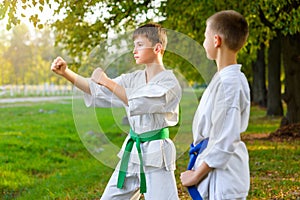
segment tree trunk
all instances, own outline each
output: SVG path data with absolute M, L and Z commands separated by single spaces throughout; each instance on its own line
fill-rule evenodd
M 282 116 L 283 114 L 282 100 L 281 91 L 281 83 L 280 78 L 281 70 L 281 40 L 280 33 L 278 33 L 277 36 L 270 41 L 270 45 L 268 51 L 268 85 L 267 106 L 267 115 L 270 116 Z
M 264 107 L 266 107 L 267 103 L 267 98 L 266 100 L 267 95 L 266 84 L 265 86 L 266 81 L 265 74 L 265 45 L 263 44 L 261 44 L 261 48 L 258 50 L 257 55 L 257 59 L 255 62 L 254 61 L 252 66 L 253 74 L 252 93 L 252 102 L 257 105 Z
M 283 98 L 287 105 L 287 111 L 286 115 L 282 121 L 282 126 L 285 125 L 300 122 L 300 33 L 293 35 L 288 35 L 284 37 L 283 42 L 283 57 L 285 73 L 285 92 Z

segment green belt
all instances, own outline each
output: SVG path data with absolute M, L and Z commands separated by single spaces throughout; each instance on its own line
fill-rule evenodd
M 143 163 L 141 150 L 140 143 L 146 142 L 149 141 L 157 140 L 169 138 L 169 129 L 167 128 L 163 128 L 163 129 L 146 132 L 141 134 L 136 134 L 131 128 L 130 131 L 130 138 L 127 142 L 121 161 L 120 169 L 118 177 L 118 181 L 117 186 L 118 188 L 122 188 L 124 183 L 128 166 L 129 158 L 130 158 L 130 154 L 132 150 L 134 142 L 136 142 L 136 147 L 138 152 L 140 163 L 140 192 L 142 193 L 146 193 L 146 180 L 144 171 L 143 167 Z

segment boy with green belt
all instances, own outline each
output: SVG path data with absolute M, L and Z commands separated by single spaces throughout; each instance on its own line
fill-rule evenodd
M 93 73 L 91 79 L 86 79 L 68 69 L 66 62 L 60 57 L 54 60 L 51 67 L 52 71 L 64 77 L 80 89 L 85 92 L 85 102 L 87 106 L 103 107 L 112 106 L 124 106 L 127 114 L 131 129 L 124 143 L 119 155 L 121 160 L 111 177 L 101 198 L 103 200 L 139 199 L 139 192 L 144 193 L 144 197 L 149 200 L 166 199 L 174 200 L 178 199 L 178 194 L 174 175 L 176 154 L 175 146 L 169 138 L 168 126 L 175 126 L 178 122 L 179 108 L 179 104 L 181 97 L 181 88 L 175 76 L 171 70 L 166 70 L 163 63 L 163 55 L 166 48 L 167 40 L 166 30 L 156 24 L 147 24 L 136 29 L 133 34 L 134 44 L 133 55 L 137 64 L 145 64 L 145 69 L 122 75 L 113 79 L 108 78 L 101 68 L 97 68 Z

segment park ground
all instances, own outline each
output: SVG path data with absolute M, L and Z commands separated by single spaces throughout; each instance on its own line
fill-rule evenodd
M 74 99 L 51 100 L 53 101 L 0 103 L 0 116 L 1 120 L 0 129 L 0 199 L 6 200 L 12 199 L 98 199 L 101 195 L 113 169 L 105 165 L 94 157 L 85 147 L 77 132 L 74 120 Z M 300 141 L 296 134 L 300 131 L 295 127 L 292 131 L 282 130 L 274 132 L 278 129 L 281 117 L 267 117 L 263 108 L 252 106 L 249 126 L 246 132 L 242 134 L 242 138 L 245 142 L 249 151 L 251 175 L 251 186 L 248 199 L 300 199 L 300 175 L 299 171 L 300 149 Z M 98 120 L 107 122 L 101 126 L 107 134 L 108 139 L 120 147 L 125 136 L 126 125 L 120 124 L 116 127 L 116 121 L 121 121 L 124 114 L 116 114 L 120 110 L 97 109 L 95 112 Z M 185 188 L 179 182 L 179 173 L 185 170 L 188 159 L 187 155 L 184 154 L 178 158 L 176 176 L 181 200 L 190 199 Z M 174 127 L 171 132 L 176 132 L 178 127 Z

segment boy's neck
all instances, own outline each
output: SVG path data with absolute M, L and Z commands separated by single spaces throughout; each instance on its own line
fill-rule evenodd
M 150 64 L 146 64 L 146 69 L 145 67 L 146 74 L 146 78 L 147 82 L 151 80 L 154 76 L 161 72 L 165 70 L 165 68 L 162 61 L 158 61 L 160 62 L 155 62 Z
M 226 67 L 230 65 L 237 64 L 237 52 L 229 51 L 223 51 L 225 52 L 220 51 L 217 57 L 216 61 L 217 67 L 219 72 L 220 71 Z

